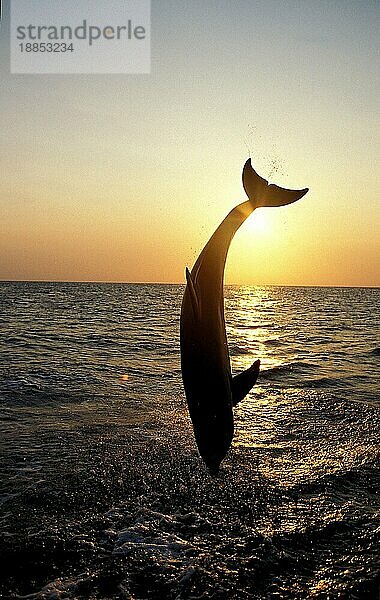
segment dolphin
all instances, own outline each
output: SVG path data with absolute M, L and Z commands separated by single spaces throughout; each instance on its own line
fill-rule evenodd
M 224 271 L 227 254 L 232 239 L 238 229 L 252 212 L 259 207 L 274 207 L 288 205 L 300 199 L 308 192 L 308 188 L 300 190 L 289 190 L 270 183 L 256 173 L 249 158 L 244 165 L 242 176 L 244 189 L 249 199 L 241 203 L 231 210 L 208 241 L 195 263 L 191 271 L 186 267 L 186 286 L 181 307 L 180 328 L 181 368 L 184 387 L 189 411 L 199 452 L 211 474 L 216 476 L 221 462 L 227 453 L 233 439 L 233 409 L 248 393 L 255 383 L 259 373 L 260 361 L 256 360 L 248 369 L 232 377 L 225 325 L 223 287 Z

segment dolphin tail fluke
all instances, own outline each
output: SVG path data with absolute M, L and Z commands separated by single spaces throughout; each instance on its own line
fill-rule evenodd
M 293 190 L 282 188 L 274 184 L 270 184 L 267 188 L 263 203 L 259 202 L 259 206 L 270 207 L 284 206 L 292 203 L 300 199 L 308 192 L 308 187 L 300 190 Z
M 265 191 L 268 186 L 268 181 L 263 178 L 259 176 L 253 168 L 251 163 L 251 159 L 248 159 L 245 164 L 243 168 L 242 178 L 244 190 L 251 201 L 255 201 L 261 197 Z
M 259 373 L 260 365 L 260 360 L 256 360 L 248 369 L 237 375 L 232 379 L 232 401 L 234 407 L 246 396 L 256 382 Z
M 292 203 L 300 199 L 308 192 L 308 188 L 297 190 L 291 190 L 272 184 L 268 185 L 268 181 L 259 176 L 253 168 L 249 158 L 244 165 L 242 178 L 245 191 L 252 203 L 257 207 L 271 207 L 284 206 Z

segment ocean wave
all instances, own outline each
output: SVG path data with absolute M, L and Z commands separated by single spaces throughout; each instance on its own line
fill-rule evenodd
M 298 387 L 305 388 L 322 389 L 327 388 L 331 388 L 344 387 L 344 381 L 342 378 L 324 377 L 319 378 L 303 380 L 298 383 Z
M 249 324 L 240 324 L 236 322 L 230 325 L 234 327 L 234 328 L 239 329 L 247 329 L 252 330 L 264 328 L 274 328 L 279 326 L 272 323 L 262 323 L 253 325 Z
M 260 378 L 271 380 L 275 380 L 282 377 L 284 375 L 289 375 L 304 374 L 309 372 L 315 369 L 314 365 L 310 363 L 299 361 L 301 362 L 296 362 L 284 364 L 273 367 L 266 369 L 260 370 Z
M 276 347 L 284 345 L 284 343 L 281 339 L 277 338 L 273 338 L 275 339 L 270 339 L 263 341 L 264 345 L 274 347 Z
M 371 382 L 367 376 L 357 374 L 355 375 L 341 375 L 334 377 L 328 376 L 322 377 L 318 377 L 302 380 L 298 383 L 298 387 L 304 388 L 323 389 L 347 389 L 358 390 L 358 383 L 365 384 Z
M 345 325 L 340 323 L 336 325 L 332 325 L 324 326 L 325 331 L 332 332 L 352 331 L 356 331 L 356 327 L 351 325 Z
M 377 347 L 370 351 L 370 353 L 371 355 L 380 356 L 380 347 Z
M 241 346 L 234 344 L 230 344 L 229 347 L 229 351 L 231 356 L 245 355 L 250 353 L 250 349 L 246 347 Z
M 197 514 L 176 515 L 164 514 L 143 507 L 135 517 L 133 524 L 117 533 L 113 553 L 118 554 L 128 554 L 133 551 L 141 551 L 158 561 L 172 559 L 181 560 L 187 562 L 186 555 L 189 551 L 194 550 L 194 546 L 183 536 L 183 532 L 207 532 L 209 524 Z

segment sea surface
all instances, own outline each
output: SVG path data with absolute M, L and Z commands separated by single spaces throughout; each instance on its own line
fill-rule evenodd
M 226 287 L 225 296 L 227 330 L 233 373 L 248 367 L 257 358 L 261 359 L 261 374 L 252 392 L 235 410 L 235 438 L 218 478 L 211 478 L 197 452 L 181 381 L 179 347 L 179 314 L 184 287 L 177 285 L 0 282 L 0 341 L 1 497 L 0 530 L 1 598 L 60 599 L 284 599 L 379 599 L 380 579 L 380 379 L 380 289 L 269 287 Z

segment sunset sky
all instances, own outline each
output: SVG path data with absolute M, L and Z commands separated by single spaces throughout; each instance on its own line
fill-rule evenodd
M 380 184 L 379 45 L 380 5 L 379 1 L 321 0 L 152 0 L 152 67 L 150 75 L 11 75 L 9 61 L 9 1 L 4 3 L 5 18 L 0 31 L 1 109 L 0 184 L 0 279 L 94 281 L 184 282 L 184 266 L 191 266 L 212 232 L 232 207 L 246 198 L 241 183 L 241 170 L 248 155 L 260 174 L 285 187 L 310 187 L 310 192 L 296 204 L 281 209 L 259 209 L 241 228 L 231 246 L 226 272 L 226 283 L 305 285 L 380 286 Z

